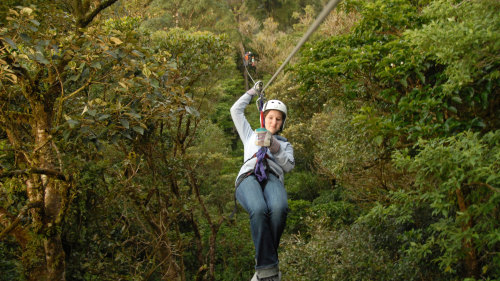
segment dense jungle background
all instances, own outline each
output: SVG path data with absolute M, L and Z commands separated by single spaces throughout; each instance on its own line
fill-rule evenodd
M 191 1 L 143 0 L 1 0 L 0 9 L 0 280 L 251 280 L 254 261 L 247 214 L 241 209 L 231 218 L 235 177 L 243 160 L 243 147 L 232 124 L 229 108 L 253 83 L 251 78 L 268 81 L 325 5 L 326 0 L 203 0 Z M 291 209 L 280 250 L 280 265 L 284 280 L 500 280 L 500 0 L 345 0 L 334 10 L 266 92 L 266 97 L 282 99 L 290 109 L 284 134 L 295 148 L 296 167 L 285 179 Z M 258 109 L 250 104 L 246 113 L 253 126 L 258 126 Z M 251 50 L 257 63 L 245 70 L 242 56 Z

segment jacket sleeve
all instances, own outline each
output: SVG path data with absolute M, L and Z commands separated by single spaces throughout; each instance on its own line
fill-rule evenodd
M 232 119 L 234 124 L 241 139 L 244 145 L 252 135 L 253 131 L 251 127 L 244 114 L 245 109 L 252 99 L 252 96 L 246 93 L 245 93 L 234 103 L 230 110 Z
M 293 169 L 295 165 L 293 153 L 293 148 L 291 144 L 287 141 L 280 141 L 280 148 L 277 153 L 273 154 L 276 163 L 282 168 L 284 172 L 288 172 L 292 170 Z

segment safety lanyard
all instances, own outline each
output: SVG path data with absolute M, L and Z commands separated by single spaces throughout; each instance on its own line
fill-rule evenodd
M 259 95 L 258 104 L 258 108 L 260 112 L 260 122 L 261 128 L 265 128 L 265 122 L 263 109 L 264 101 L 264 94 L 262 90 L 261 93 Z

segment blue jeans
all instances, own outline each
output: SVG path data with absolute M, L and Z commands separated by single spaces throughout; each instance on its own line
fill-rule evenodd
M 282 233 L 285 227 L 288 210 L 287 196 L 286 191 L 281 181 L 274 175 L 270 173 L 267 180 L 260 184 L 254 175 L 247 176 L 239 185 L 236 190 L 236 198 L 245 210 L 249 213 L 250 219 L 250 224 L 252 237 L 256 252 L 256 269 L 272 268 L 278 265 L 278 256 L 277 251 Z

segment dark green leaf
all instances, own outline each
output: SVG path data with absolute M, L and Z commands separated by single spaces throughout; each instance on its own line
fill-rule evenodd
M 31 19 L 30 22 L 37 26 L 41 25 L 40 24 L 37 20 L 33 19 Z
M 141 119 L 141 115 L 135 112 L 130 112 L 127 114 L 129 114 L 135 118 L 137 119 Z
M 116 59 L 119 57 L 117 56 L 116 52 L 107 50 L 106 52 L 105 50 L 105 53 L 111 56 Z
M 462 103 L 462 99 L 458 96 L 453 96 L 452 99 L 454 102 L 461 104 Z
M 419 71 L 416 71 L 416 73 L 418 77 L 421 81 L 423 83 L 425 83 L 426 79 L 424 75 Z
M 134 125 L 133 130 L 141 135 L 145 134 L 144 133 L 144 128 L 143 128 L 139 126 L 135 126 Z
M 72 129 L 76 127 L 75 126 L 79 124 L 79 122 L 77 120 L 69 119 L 68 118 L 67 122 Z
M 80 78 L 80 74 L 76 74 L 68 78 L 68 81 L 76 81 Z
M 3 40 L 11 46 L 12 48 L 17 49 L 18 49 L 17 45 L 9 38 L 8 37 L 5 37 L 1 39 Z
M 96 113 L 97 113 L 96 110 L 88 110 L 85 112 L 91 116 L 95 117 Z
M 104 114 L 100 116 L 99 116 L 98 120 L 101 121 L 108 119 L 110 116 L 109 114 Z
M 129 121 L 125 119 L 120 119 L 120 122 L 123 127 L 127 129 L 129 129 Z
M 400 80 L 400 81 L 403 86 L 406 87 L 408 86 L 407 82 L 406 77 L 405 77 Z
M 30 42 L 31 41 L 31 37 L 30 37 L 25 33 L 21 33 L 20 36 L 20 38 L 26 42 Z
M 142 58 L 143 56 L 144 58 L 144 54 L 141 52 L 137 50 L 133 50 L 132 53 L 133 54 L 137 56 Z
M 35 60 L 42 64 L 46 65 L 50 63 L 45 57 L 42 53 L 38 52 L 36 53 L 35 54 Z
M 91 63 L 90 67 L 94 68 L 95 69 L 101 69 L 101 65 L 100 62 L 95 61 Z
M 201 116 L 200 115 L 200 113 L 195 109 L 189 106 L 186 106 L 185 108 L 188 113 L 197 117 Z

